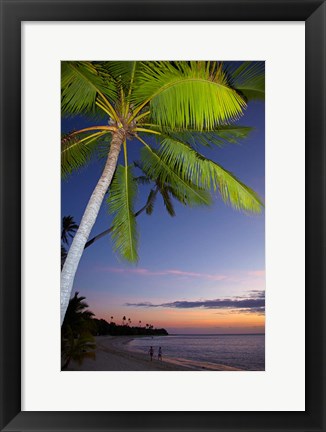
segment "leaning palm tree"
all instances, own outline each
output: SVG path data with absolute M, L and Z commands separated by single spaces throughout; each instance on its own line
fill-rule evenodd
M 132 215 L 136 218 L 144 212 L 148 215 L 152 214 L 154 209 L 154 205 L 158 194 L 160 194 L 167 212 L 171 217 L 175 216 L 175 211 L 173 202 L 173 198 L 177 200 L 183 205 L 192 206 L 191 196 L 179 196 L 176 190 L 174 190 L 173 184 L 168 183 L 168 180 L 163 184 L 159 178 L 151 178 L 149 174 L 145 172 L 144 168 L 140 161 L 135 161 L 134 166 L 139 168 L 143 171 L 143 175 L 138 176 L 134 178 L 137 184 L 144 184 L 148 185 L 152 183 L 154 184 L 149 193 L 145 204 Z M 107 229 L 96 235 L 86 242 L 84 249 L 86 249 L 105 236 L 111 233 L 114 228 L 113 224 Z M 211 197 L 207 196 L 207 205 Z
M 62 114 L 106 115 L 106 120 L 103 125 L 94 125 L 66 135 L 62 142 L 62 172 L 64 176 L 86 164 L 99 146 L 107 146 L 106 162 L 101 176 L 90 198 L 64 264 L 61 275 L 61 323 L 64 317 L 71 293 L 75 274 L 83 251 L 105 195 L 110 186 L 110 192 L 108 197 L 109 211 L 114 214 L 112 236 L 115 247 L 127 261 L 137 262 L 137 232 L 134 211 L 134 202 L 136 194 L 136 184 L 133 180 L 133 167 L 128 158 L 128 144 L 137 139 L 143 147 L 140 153 L 141 162 L 151 176 L 160 179 L 163 185 L 167 179 L 172 184 L 179 198 L 190 197 L 193 205 L 207 205 L 209 201 L 209 190 L 218 190 L 223 200 L 239 210 L 254 212 L 260 212 L 262 204 L 256 193 L 216 162 L 205 157 L 199 151 L 199 146 L 220 144 L 221 140 L 234 141 L 249 131 L 233 124 L 243 113 L 249 99 L 264 97 L 264 63 L 243 63 L 239 66 L 224 66 L 221 62 L 200 61 L 118 62 L 62 62 Z M 118 159 L 123 148 L 123 163 L 118 166 Z

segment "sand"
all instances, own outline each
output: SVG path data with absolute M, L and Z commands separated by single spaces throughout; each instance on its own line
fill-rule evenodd
M 213 363 L 203 363 L 180 358 L 176 359 L 163 357 L 163 361 L 158 361 L 156 357 L 151 361 L 148 355 L 128 349 L 128 343 L 135 337 L 123 336 L 99 336 L 94 339 L 96 339 L 96 359 L 85 359 L 81 366 L 72 361 L 66 371 L 195 371 L 238 371 L 239 369 L 234 368 L 224 365 L 220 365 Z

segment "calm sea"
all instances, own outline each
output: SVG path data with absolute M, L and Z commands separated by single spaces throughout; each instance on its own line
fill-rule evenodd
M 147 354 L 150 346 L 152 345 L 154 349 L 154 355 L 157 356 L 158 347 L 162 346 L 163 355 L 172 358 L 180 358 L 192 361 L 198 361 L 204 364 L 206 362 L 220 364 L 245 370 L 258 371 L 265 370 L 265 335 L 170 335 L 168 336 L 161 336 L 136 338 L 129 343 L 129 348 L 133 350 L 142 352 Z

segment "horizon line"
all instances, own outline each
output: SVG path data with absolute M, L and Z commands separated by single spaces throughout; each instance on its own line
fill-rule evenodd
M 261 333 L 261 332 L 259 333 L 170 333 L 167 335 L 176 336 L 180 335 L 185 336 L 199 336 L 203 335 L 208 336 L 216 335 L 223 336 L 233 336 L 252 335 L 264 335 L 265 337 L 265 333 Z

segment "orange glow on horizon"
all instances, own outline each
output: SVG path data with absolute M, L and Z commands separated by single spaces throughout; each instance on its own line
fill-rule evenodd
M 138 326 L 140 320 L 143 327 L 148 323 L 157 328 L 186 328 L 209 329 L 218 331 L 220 329 L 240 329 L 257 328 L 257 331 L 263 332 L 265 324 L 265 315 L 234 310 L 226 309 L 176 309 L 169 309 L 145 308 L 128 310 L 128 308 L 114 307 L 111 314 L 107 312 L 103 313 L 99 310 L 92 309 L 97 318 L 101 318 L 110 322 L 112 316 L 115 323 L 122 324 L 122 317 L 131 318 L 131 326 Z

